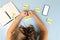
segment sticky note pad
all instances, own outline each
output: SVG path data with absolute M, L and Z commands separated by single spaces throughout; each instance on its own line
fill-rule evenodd
M 27 4 L 23 4 L 23 8 L 29 8 L 29 5 Z
M 47 18 L 47 22 L 48 24 L 52 24 L 53 20 L 49 18 Z
M 36 8 L 35 10 L 36 12 L 40 12 L 40 8 Z
M 11 19 L 12 18 L 13 20 L 16 16 L 16 13 L 12 13 Z
M 32 18 L 29 16 L 24 17 L 27 19 L 25 20 L 30 20 Z
M 43 15 L 48 15 L 49 6 L 47 5 L 44 6 Z

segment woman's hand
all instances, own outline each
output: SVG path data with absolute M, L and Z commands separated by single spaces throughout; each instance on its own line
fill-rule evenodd
M 28 14 L 31 16 L 35 17 L 36 16 L 34 12 L 31 10 L 27 12 L 29 13 Z
M 26 16 L 27 15 L 27 11 L 24 11 L 20 13 L 22 14 L 18 15 L 22 18 Z

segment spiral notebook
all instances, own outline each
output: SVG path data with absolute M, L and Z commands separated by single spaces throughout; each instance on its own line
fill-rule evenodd
M 2 25 L 6 25 L 7 24 L 20 14 L 19 12 L 13 4 L 14 3 L 10 2 L 4 5 L 4 6 L 0 8 L 0 24 Z

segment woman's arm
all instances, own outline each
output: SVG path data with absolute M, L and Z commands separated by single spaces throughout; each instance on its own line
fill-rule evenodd
M 7 40 L 11 40 L 12 32 L 17 28 L 19 23 L 24 16 L 25 16 L 26 12 L 25 11 L 21 13 L 15 20 L 10 27 L 7 32 Z
M 39 26 L 40 32 L 41 30 L 40 36 L 40 40 L 49 40 L 47 39 L 48 37 L 48 32 L 46 27 L 40 19 L 36 16 L 33 17 L 36 19 L 36 20 Z
M 39 28 L 41 32 L 40 36 L 40 40 L 47 40 L 48 34 L 48 33 L 47 29 L 43 23 L 34 13 L 35 12 L 29 11 L 28 13 L 35 18 L 39 26 Z

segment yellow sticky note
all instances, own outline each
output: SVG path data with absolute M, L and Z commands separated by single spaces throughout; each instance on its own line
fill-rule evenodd
M 49 18 L 48 17 L 47 22 L 48 24 L 52 24 L 53 20 Z
M 36 12 L 40 12 L 42 10 L 40 8 L 36 8 L 35 10 Z
M 23 4 L 23 8 L 29 8 L 29 5 L 27 4 Z
M 16 17 L 16 13 L 12 13 L 12 17 L 10 18 L 15 18 Z
M 30 20 L 32 18 L 29 16 L 24 17 L 27 19 L 25 20 Z

